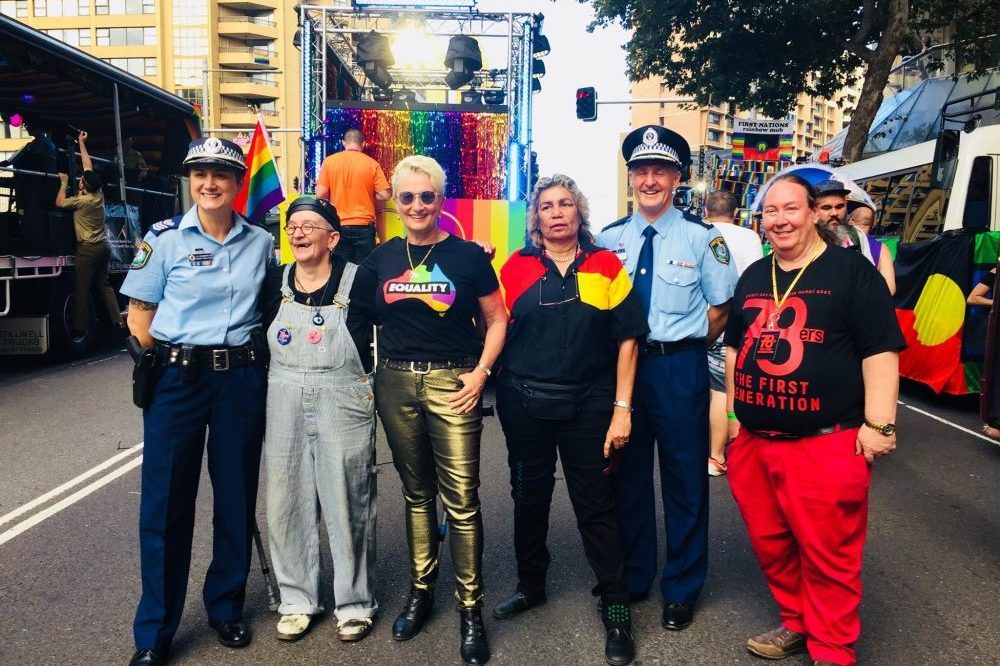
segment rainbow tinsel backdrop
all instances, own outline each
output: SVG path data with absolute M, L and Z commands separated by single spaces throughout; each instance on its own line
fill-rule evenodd
M 319 171 L 315 148 L 318 143 L 323 143 L 327 156 L 342 149 L 341 141 L 345 132 L 352 128 L 360 128 L 366 139 L 366 152 L 380 163 L 387 176 L 391 178 L 392 168 L 404 157 L 413 154 L 429 155 L 441 164 L 447 176 L 446 198 L 495 200 L 506 199 L 508 119 L 505 113 L 481 113 L 450 111 L 411 111 L 340 108 L 329 110 L 320 134 L 307 139 L 306 162 L 307 185 L 311 190 Z

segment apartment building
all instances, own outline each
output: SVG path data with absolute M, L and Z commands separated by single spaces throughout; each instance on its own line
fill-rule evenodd
M 691 103 L 666 102 L 652 103 L 635 103 L 631 107 L 631 128 L 649 124 L 658 124 L 676 131 L 689 142 L 695 161 L 702 148 L 711 155 L 713 151 L 726 152 L 732 149 L 734 118 L 756 118 L 756 111 L 734 109 L 724 101 L 716 105 L 702 106 Z M 794 120 L 793 144 L 796 158 L 808 157 L 831 139 L 850 122 L 850 111 L 857 102 L 858 90 L 844 90 L 833 100 L 814 98 L 803 94 L 798 97 L 795 110 L 789 114 Z M 670 90 L 660 79 L 652 78 L 631 84 L 632 99 L 659 99 L 678 100 L 681 96 Z M 627 174 L 623 162 L 619 161 L 618 215 L 628 215 L 634 207 L 634 200 L 627 184 Z M 693 181 L 697 179 L 697 162 L 693 169 Z
M 292 40 L 298 23 L 293 3 L 286 0 L 0 0 L 0 11 L 203 107 L 203 127 L 218 135 L 242 142 L 252 134 L 258 110 L 269 128 L 280 172 L 287 189 L 300 170 L 301 152 L 297 129 L 301 124 L 299 57 Z M 27 139 L 19 129 L 0 125 L 0 158 L 20 147 Z M 142 150 L 141 137 L 136 137 L 136 148 Z

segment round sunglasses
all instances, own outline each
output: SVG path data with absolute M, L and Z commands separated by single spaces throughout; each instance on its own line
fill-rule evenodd
M 406 191 L 403 191 L 396 194 L 396 198 L 402 205 L 409 205 L 413 203 L 418 196 L 420 200 L 424 205 L 430 205 L 434 203 L 440 195 L 438 193 L 431 191 L 423 191 L 419 193 L 415 193 Z

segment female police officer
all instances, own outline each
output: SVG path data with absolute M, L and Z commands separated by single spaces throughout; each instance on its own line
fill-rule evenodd
M 129 297 L 128 325 L 143 347 L 155 349 L 157 373 L 150 400 L 144 407 L 144 456 L 141 481 L 140 528 L 142 594 L 134 621 L 135 654 L 129 666 L 164 664 L 183 609 L 190 563 L 195 503 L 207 428 L 208 464 L 214 494 L 213 559 L 206 575 L 203 594 L 210 625 L 218 632 L 219 641 L 230 648 L 249 645 L 250 633 L 242 622 L 244 590 L 251 559 L 251 538 L 263 431 L 266 387 L 264 371 L 256 362 L 250 334 L 261 323 L 256 300 L 274 246 L 270 235 L 235 213 L 232 206 L 247 169 L 241 148 L 229 141 L 210 137 L 193 141 L 184 162 L 195 204 L 186 214 L 155 224 L 142 242 L 121 291 Z

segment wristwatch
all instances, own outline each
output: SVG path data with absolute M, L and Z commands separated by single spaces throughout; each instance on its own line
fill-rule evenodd
M 616 400 L 612 403 L 614 407 L 620 408 L 630 412 L 632 411 L 632 403 L 622 400 Z
M 895 424 L 891 423 L 885 424 L 879 424 L 871 422 L 866 419 L 864 423 L 865 426 L 877 432 L 882 435 L 887 437 L 895 434 L 896 428 Z

